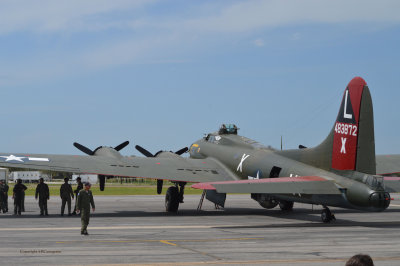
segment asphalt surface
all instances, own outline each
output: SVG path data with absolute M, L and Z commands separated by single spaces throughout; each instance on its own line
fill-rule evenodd
M 395 194 L 390 208 L 383 213 L 369 213 L 332 208 L 337 220 L 330 224 L 323 224 L 320 220 L 321 207 L 301 204 L 295 204 L 294 211 L 286 213 L 277 209 L 267 210 L 262 208 L 247 195 L 228 195 L 226 209 L 217 211 L 212 203 L 204 201 L 202 212 L 196 210 L 200 197 L 199 195 L 186 196 L 178 214 L 174 215 L 164 213 L 164 196 L 103 196 L 95 195 L 96 211 L 91 219 L 89 227 L 89 236 L 80 236 L 80 217 L 59 216 L 61 200 L 56 197 L 51 198 L 49 205 L 50 217 L 39 217 L 39 209 L 34 197 L 26 197 L 26 211 L 20 217 L 9 214 L 0 214 L 0 265 L 73 265 L 124 264 L 169 265 L 344 265 L 346 260 L 356 253 L 366 253 L 372 256 L 376 265 L 400 265 L 400 194 Z

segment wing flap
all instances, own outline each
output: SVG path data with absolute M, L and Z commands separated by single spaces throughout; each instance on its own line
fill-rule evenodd
M 333 181 L 317 176 L 304 176 L 302 177 L 287 177 L 273 178 L 250 180 L 231 181 L 219 182 L 200 183 L 192 185 L 193 188 L 211 190 L 215 190 L 219 193 L 255 193 L 278 194 L 331 194 L 341 194 L 340 190 Z

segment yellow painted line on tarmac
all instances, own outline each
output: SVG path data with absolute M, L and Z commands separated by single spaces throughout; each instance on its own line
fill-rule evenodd
M 262 240 L 266 238 L 262 238 L 258 237 L 260 238 L 226 238 L 204 239 L 185 239 L 179 240 L 181 239 L 165 240 L 151 240 L 147 239 L 125 240 L 87 240 L 83 241 L 79 240 L 69 241 L 58 241 L 55 243 L 59 244 L 74 243 L 80 242 L 79 243 L 85 242 L 86 243 L 135 243 L 160 242 L 166 244 L 177 246 L 177 244 L 172 243 L 175 242 L 208 242 L 229 241 L 236 241 L 257 240 Z
M 273 264 L 290 264 L 290 265 L 298 263 L 311 263 L 320 264 L 325 263 L 346 262 L 349 258 L 328 258 L 324 259 L 316 258 L 314 259 L 282 259 L 260 260 L 234 261 L 223 261 L 219 260 L 207 261 L 178 262 L 168 263 L 135 263 L 134 266 L 150 266 L 154 265 L 161 266 L 174 266 L 174 265 L 178 266 L 201 265 L 233 265 L 262 264 L 266 265 Z M 400 261 L 400 257 L 373 257 L 374 262 L 379 261 Z M 102 266 L 120 265 L 118 266 L 127 265 L 133 265 L 131 264 L 105 264 Z
M 89 229 L 92 230 L 116 230 L 139 229 L 208 229 L 218 227 L 226 227 L 235 226 L 233 225 L 207 225 L 209 226 L 201 225 L 193 225 L 183 226 L 177 225 L 179 226 L 120 226 L 100 227 L 90 226 Z M 51 231 L 56 230 L 60 231 L 79 230 L 82 228 L 80 227 L 26 227 L 24 228 L 0 228 L 0 231 Z
M 391 206 L 400 207 L 400 205 L 396 204 L 391 204 L 388 206 Z
M 171 241 L 163 240 L 158 241 L 164 244 L 175 246 L 176 246 L 178 245 L 170 242 Z

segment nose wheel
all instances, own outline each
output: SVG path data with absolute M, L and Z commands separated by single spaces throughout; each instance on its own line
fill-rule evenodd
M 332 220 L 336 220 L 335 216 L 333 215 L 328 207 L 324 206 L 324 209 L 322 210 L 321 217 L 322 222 L 326 223 L 330 223 Z

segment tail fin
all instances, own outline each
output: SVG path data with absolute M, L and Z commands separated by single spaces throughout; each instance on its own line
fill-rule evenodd
M 369 174 L 376 174 L 376 169 L 375 152 L 374 131 L 373 110 L 372 101 L 369 89 L 365 81 L 359 77 L 353 78 L 345 89 L 340 108 L 336 121 L 329 135 L 321 144 L 314 148 L 288 151 L 281 154 L 305 163 L 328 170 L 334 169 L 339 170 L 352 170 Z

